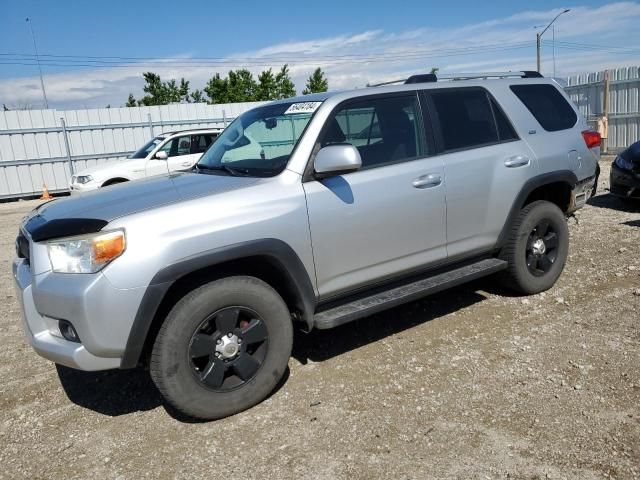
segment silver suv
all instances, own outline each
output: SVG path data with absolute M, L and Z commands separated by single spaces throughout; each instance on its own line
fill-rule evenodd
M 550 288 L 560 275 L 567 258 L 569 239 L 566 218 L 590 197 L 596 176 L 599 139 L 555 83 L 532 71 L 503 74 L 461 75 L 447 82 L 432 75 L 417 75 L 400 84 L 300 97 L 273 102 L 242 114 L 222 133 L 191 171 L 124 184 L 42 204 L 25 219 L 16 242 L 17 256 L 13 269 L 30 344 L 45 359 L 84 371 L 146 366 L 165 399 L 184 414 L 204 419 L 222 418 L 253 406 L 269 394 L 285 372 L 292 347 L 294 323 L 305 330 L 330 328 L 494 272 L 520 293 L 533 294 Z

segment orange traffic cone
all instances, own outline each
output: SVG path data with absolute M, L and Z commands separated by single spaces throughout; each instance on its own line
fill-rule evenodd
M 42 195 L 40 198 L 40 200 L 46 200 L 54 198 L 50 195 L 47 187 L 46 184 L 43 184 L 43 190 Z

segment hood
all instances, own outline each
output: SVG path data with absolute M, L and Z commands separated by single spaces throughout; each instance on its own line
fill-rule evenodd
M 253 185 L 265 181 L 265 178 L 227 176 L 211 174 L 180 173 L 178 174 L 156 177 L 138 181 L 124 183 L 70 197 L 59 198 L 44 204 L 34 210 L 28 218 L 24 226 L 35 241 L 89 233 L 98 231 L 111 221 L 117 218 L 147 210 L 207 195 L 219 194 Z

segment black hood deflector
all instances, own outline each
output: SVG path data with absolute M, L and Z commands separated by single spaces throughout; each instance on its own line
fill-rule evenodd
M 31 237 L 33 241 L 38 242 L 51 239 L 65 237 L 94 233 L 99 231 L 108 223 L 107 220 L 86 218 L 68 218 L 54 219 L 48 221 L 39 215 L 35 215 L 27 221 L 24 227 Z

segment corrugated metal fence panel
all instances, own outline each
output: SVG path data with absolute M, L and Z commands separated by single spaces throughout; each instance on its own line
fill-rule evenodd
M 146 107 L 90 109 L 61 111 L 53 110 L 36 110 L 0 112 L 0 198 L 19 197 L 40 193 L 44 183 L 52 191 L 67 191 L 71 173 L 62 126 L 62 118 L 66 124 L 69 153 L 74 171 L 79 171 L 97 164 L 125 159 L 127 155 L 146 143 L 153 136 L 163 132 L 196 128 L 222 128 L 239 114 L 260 104 L 260 102 L 251 102 L 224 105 L 186 104 Z
M 608 148 L 612 151 L 618 151 L 625 148 L 640 139 L 640 67 L 626 67 L 609 70 L 609 116 Z M 597 116 L 602 114 L 603 110 L 604 80 L 604 72 L 595 72 L 568 77 L 566 91 L 592 126 L 596 124 Z

